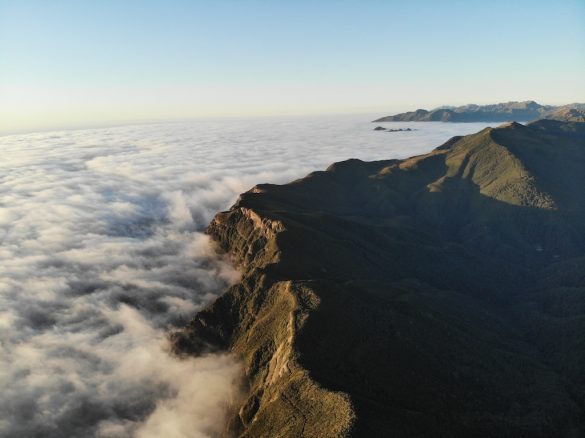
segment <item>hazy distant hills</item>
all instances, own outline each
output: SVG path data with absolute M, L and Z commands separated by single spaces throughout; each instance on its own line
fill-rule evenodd
M 533 101 L 525 101 L 523 102 L 511 102 L 488 105 L 476 105 L 472 104 L 456 107 L 440 107 L 429 111 L 423 109 L 380 118 L 373 122 L 412 121 L 476 122 L 532 121 L 543 118 L 552 118 L 565 121 L 584 121 L 577 118 L 585 116 L 585 104 L 572 104 L 560 106 L 541 105 Z
M 207 231 L 230 255 L 242 271 L 242 280 L 195 317 L 186 331 L 174 335 L 176 350 L 197 354 L 212 348 L 228 349 L 242 357 L 247 381 L 244 398 L 237 404 L 228 430 L 242 437 L 570 437 L 585 436 L 585 182 L 585 124 L 543 120 L 525 126 L 513 123 L 452 139 L 428 154 L 407 159 L 370 162 L 347 160 L 283 186 L 262 184 L 243 194 L 231 209 L 216 216 Z
M 554 120 L 572 122 L 585 122 L 585 104 L 574 104 L 557 108 L 545 114 L 543 118 Z

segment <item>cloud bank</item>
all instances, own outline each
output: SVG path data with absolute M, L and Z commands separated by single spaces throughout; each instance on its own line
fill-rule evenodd
M 477 131 L 478 124 L 426 124 L 409 133 L 378 133 L 368 121 L 347 117 L 317 119 L 270 119 L 133 126 L 0 137 L 0 389 L 0 436 L 5 437 L 211 437 L 220 434 L 227 408 L 238 396 L 239 365 L 233 356 L 218 354 L 180 360 L 167 354 L 166 330 L 186 323 L 197 311 L 238 279 L 238 275 L 202 231 L 216 211 L 228 208 L 238 194 L 261 182 L 283 183 L 340 160 L 355 157 L 368 160 L 410 156 L 430 150 L 453 135 Z

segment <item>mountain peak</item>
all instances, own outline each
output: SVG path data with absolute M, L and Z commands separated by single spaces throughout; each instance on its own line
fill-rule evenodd
M 512 128 L 513 129 L 520 128 L 524 126 L 524 125 L 514 121 L 509 121 L 511 122 L 506 122 L 498 126 L 496 129 Z

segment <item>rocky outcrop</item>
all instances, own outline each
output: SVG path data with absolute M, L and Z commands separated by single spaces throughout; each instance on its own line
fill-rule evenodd
M 187 329 L 172 335 L 176 350 L 181 353 L 199 354 L 211 348 L 229 349 L 241 357 L 248 380 L 245 399 L 236 410 L 225 435 L 237 434 L 242 437 L 281 436 L 334 437 L 347 436 L 354 420 L 355 413 L 347 394 L 323 387 L 299 361 L 298 336 L 310 316 L 319 306 L 320 300 L 308 284 L 301 281 L 279 280 L 270 273 L 270 268 L 279 263 L 278 235 L 286 230 L 280 221 L 263 217 L 244 206 L 216 216 L 208 230 L 232 256 L 236 264 L 246 273 L 242 282 L 229 290 L 208 308 L 198 314 Z
M 195 317 L 187 328 L 173 337 L 177 351 L 195 355 L 212 348 L 228 349 L 242 357 L 247 384 L 245 399 L 235 409 L 228 431 L 241 437 L 333 437 L 522 436 L 526 437 L 579 436 L 585 433 L 585 344 L 585 192 L 585 125 L 546 120 L 526 126 L 514 123 L 465 137 L 456 137 L 428 154 L 408 159 L 371 162 L 348 160 L 283 186 L 263 184 L 242 195 L 230 211 L 219 213 L 206 230 L 241 270 L 243 279 Z
M 409 132 L 414 131 L 414 129 L 408 128 L 390 129 L 385 128 L 377 126 L 374 130 L 376 131 L 395 132 Z

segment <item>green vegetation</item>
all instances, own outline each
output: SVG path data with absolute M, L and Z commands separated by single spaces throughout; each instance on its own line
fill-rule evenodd
M 335 437 L 342 436 L 377 437 L 577 437 L 585 433 L 585 124 L 542 120 L 526 126 L 513 123 L 464 137 L 455 137 L 426 156 L 375 162 L 345 161 L 286 185 L 260 185 L 243 195 L 229 211 L 218 214 L 207 230 L 242 269 L 243 280 L 195 317 L 188 328 L 174 336 L 177 351 L 198 354 L 210 348 L 229 349 L 242 357 L 248 383 L 246 399 L 236 409 L 228 430 L 245 437 Z

